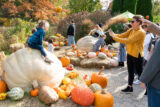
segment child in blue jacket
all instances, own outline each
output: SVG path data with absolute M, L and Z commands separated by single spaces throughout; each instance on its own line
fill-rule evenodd
M 101 47 L 102 48 L 106 46 L 106 42 L 104 40 L 106 39 L 106 35 L 103 35 L 99 37 L 99 39 L 95 44 L 93 50 L 95 52 L 100 51 L 99 48 Z
M 45 60 L 47 63 L 51 63 L 52 62 L 47 56 L 46 52 L 44 50 L 43 44 L 42 43 L 45 35 L 45 31 L 48 31 L 49 27 L 49 23 L 46 21 L 44 20 L 40 22 L 37 27 L 37 31 L 33 34 L 32 35 L 28 40 L 28 46 L 31 48 L 35 49 L 40 50 L 41 54 L 44 56 Z

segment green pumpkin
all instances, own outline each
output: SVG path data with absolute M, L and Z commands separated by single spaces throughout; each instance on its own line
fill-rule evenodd
M 23 98 L 24 94 L 24 93 L 23 89 L 19 87 L 14 87 L 16 88 L 12 88 L 8 93 L 8 97 L 12 100 L 19 100 Z
M 102 90 L 102 88 L 99 84 L 95 83 L 92 84 L 88 87 L 95 93 L 97 91 Z

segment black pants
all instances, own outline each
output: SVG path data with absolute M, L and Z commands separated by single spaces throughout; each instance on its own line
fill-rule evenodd
M 134 69 L 136 69 L 136 71 L 139 77 L 140 77 L 141 74 L 143 70 L 143 57 L 141 57 L 140 53 L 138 57 L 138 58 L 132 56 L 127 54 L 127 60 L 128 74 L 128 85 L 131 85 L 132 86 L 134 78 Z

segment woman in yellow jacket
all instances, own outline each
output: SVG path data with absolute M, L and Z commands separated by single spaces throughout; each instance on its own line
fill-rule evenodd
M 128 75 L 128 85 L 124 90 L 123 88 L 122 92 L 133 92 L 133 86 L 132 88 L 134 77 L 134 68 L 136 68 L 136 70 L 140 78 L 140 76 L 143 70 L 143 50 L 144 50 L 143 48 L 145 36 L 145 32 L 141 27 L 142 21 L 142 17 L 140 16 L 134 16 L 132 19 L 131 23 L 132 27 L 132 29 L 130 29 L 126 32 L 122 34 L 116 34 L 111 30 L 109 30 L 109 33 L 115 41 L 125 44 L 126 44 L 127 55 L 127 59 Z

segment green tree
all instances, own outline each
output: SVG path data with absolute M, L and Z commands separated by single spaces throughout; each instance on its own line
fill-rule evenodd
M 136 12 L 136 10 L 137 0 L 115 0 L 113 1 L 112 12 L 111 11 L 112 14 L 121 13 L 127 11 L 132 12 L 134 15 Z
M 114 0 L 113 3 L 112 9 L 111 13 L 114 14 L 121 13 L 123 10 L 123 4 L 124 0 Z
M 69 0 L 69 7 L 71 11 L 71 13 L 76 13 L 84 11 L 93 12 L 102 8 L 102 6 L 100 4 L 100 0 Z
M 136 14 L 137 0 L 124 0 L 123 12 L 128 11 L 134 14 Z M 141 1 L 143 0 L 139 0 Z
M 144 17 L 149 16 L 149 20 L 153 21 L 153 16 L 152 11 L 153 7 L 152 0 L 138 0 L 137 9 L 136 13 L 139 14 L 143 15 Z

